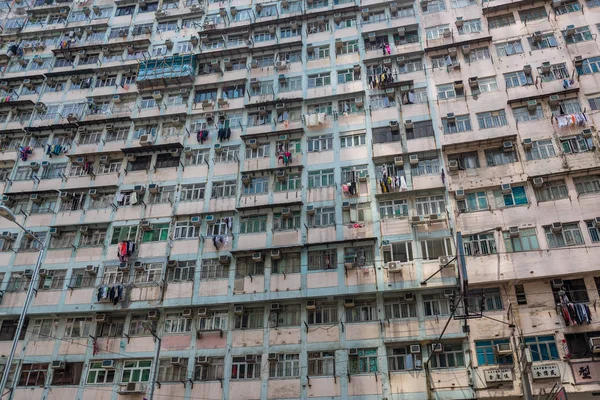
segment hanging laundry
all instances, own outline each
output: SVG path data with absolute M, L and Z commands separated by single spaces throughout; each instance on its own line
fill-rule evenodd
M 124 242 L 120 242 L 117 246 L 117 253 L 118 257 L 121 262 L 127 262 L 128 260 L 135 252 L 136 247 L 135 242 L 131 241 L 122 241 Z
M 29 154 L 30 156 L 33 152 L 33 148 L 28 146 L 27 147 L 23 147 L 19 148 L 19 157 L 21 161 L 27 161 Z

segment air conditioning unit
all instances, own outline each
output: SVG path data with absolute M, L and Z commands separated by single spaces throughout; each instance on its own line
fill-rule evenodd
M 512 347 L 510 343 L 504 343 L 502 344 L 498 344 L 495 346 L 495 350 L 496 354 L 502 356 L 507 355 L 511 355 L 512 353 Z
M 532 36 L 533 41 L 536 42 L 541 42 L 543 38 L 542 32 L 540 31 L 535 31 Z
M 206 216 L 205 217 L 205 221 L 208 222 L 213 222 L 215 219 L 214 215 L 208 215 Z
M 530 111 L 534 111 L 537 109 L 538 105 L 538 104 L 537 100 L 529 100 L 527 103 L 527 109 Z
M 151 222 L 147 220 L 144 220 L 140 222 L 140 227 L 142 230 L 143 231 L 149 231 L 153 229 L 153 227 Z
M 519 237 L 520 235 L 520 230 L 518 226 L 511 226 L 513 227 L 509 227 L 509 236 L 512 238 Z
M 203 317 L 207 317 L 208 315 L 208 308 L 199 308 L 198 311 L 198 316 Z
M 65 364 L 64 361 L 52 361 L 51 365 L 51 369 L 63 369 L 65 368 Z
M 455 123 L 455 114 L 453 113 L 447 113 L 446 119 L 448 123 Z
M 358 356 L 358 349 L 356 348 L 349 348 L 348 350 L 348 354 L 350 357 L 354 357 Z
M 119 270 L 125 272 L 129 271 L 130 268 L 128 263 L 124 262 L 120 262 L 118 268 Z
M 416 301 L 415 295 L 412 293 L 405 293 L 404 296 L 404 301 L 408 302 L 412 302 Z
M 263 254 L 260 252 L 254 252 L 252 255 L 252 260 L 255 262 L 262 262 L 263 260 Z
M 398 121 L 393 120 L 395 121 L 389 121 L 389 125 L 392 131 L 398 131 L 399 129 L 399 125 Z
M 197 356 L 196 359 L 196 363 L 202 365 L 206 365 L 210 364 L 210 358 L 207 356 Z
M 29 166 L 31 170 L 35 171 L 39 170 L 40 166 L 39 163 L 35 162 L 30 162 Z
M 568 25 L 566 28 L 565 32 L 567 36 L 573 36 L 575 33 L 575 26 L 573 25 Z
M 49 230 L 49 234 L 54 237 L 56 237 L 60 235 L 60 231 L 55 227 L 51 227 Z
M 98 266 L 92 265 L 87 265 L 86 268 L 86 273 L 87 273 L 92 276 L 96 276 L 98 274 L 99 268 Z
M 524 74 L 527 75 L 531 75 L 532 71 L 532 69 L 531 65 L 524 65 L 523 70 Z
M 455 47 L 452 47 L 448 48 L 448 54 L 451 56 L 456 56 L 457 52 L 457 48 Z
M 347 308 L 354 308 L 355 306 L 355 302 L 353 298 L 346 298 L 348 299 L 344 299 L 344 307 Z
M 33 270 L 31 269 L 25 269 L 23 272 L 23 276 L 26 277 L 31 278 L 33 274 Z
M 137 193 L 138 194 L 144 194 L 145 192 L 145 186 L 141 185 L 135 185 L 133 189 L 133 191 Z
M 153 99 L 157 100 L 161 100 L 163 96 L 162 97 L 162 92 L 160 91 L 154 91 L 152 94 Z
M 542 187 L 544 183 L 544 179 L 540 177 L 535 177 L 537 178 L 533 178 L 533 187 L 536 188 L 540 188 Z
M 159 192 L 159 188 L 158 184 L 149 184 L 148 189 L 150 193 L 157 193 Z
M 88 226 L 80 226 L 79 230 L 82 235 L 86 236 L 90 234 L 91 232 Z
M 415 345 L 410 345 L 410 353 L 413 354 L 420 354 L 421 352 L 421 346 L 417 344 Z
M 148 321 L 149 320 L 158 320 L 159 318 L 159 311 L 157 310 L 149 310 L 147 314 Z
M 234 314 L 237 315 L 242 315 L 244 311 L 244 307 L 241 305 L 235 305 L 234 308 Z
M 137 271 L 144 271 L 145 268 L 144 263 L 143 263 L 140 261 L 135 261 L 133 264 L 134 269 Z
M 576 67 L 582 66 L 583 62 L 583 57 L 581 56 L 576 56 L 575 58 L 574 56 L 573 62 Z
M 552 288 L 559 289 L 561 289 L 563 286 L 563 280 L 559 278 L 554 278 L 556 279 L 552 279 L 550 283 L 551 283 Z
M 109 164 L 110 159 L 109 158 L 107 155 L 103 155 L 99 157 L 99 161 L 100 165 L 105 165 Z
M 314 215 L 315 213 L 314 205 L 307 205 L 306 207 L 306 211 L 307 215 Z
M 440 343 L 435 343 L 431 345 L 432 351 L 434 353 L 442 353 L 443 351 L 443 345 Z
M 278 181 L 282 182 L 286 180 L 286 176 L 285 171 L 277 171 L 276 173 L 276 177 Z
M 357 107 L 363 107 L 363 98 L 361 97 L 357 97 L 359 98 L 355 98 L 355 103 Z
M 342 209 L 345 210 L 350 210 L 350 202 L 349 202 L 346 201 L 342 203 Z
M 101 323 L 108 322 L 109 320 L 108 314 L 98 313 L 100 314 L 95 314 L 94 319 L 95 322 L 99 322 Z
M 418 165 L 419 161 L 419 159 L 418 155 L 412 154 L 414 155 L 409 155 L 409 161 L 410 165 Z
M 523 148 L 526 149 L 531 149 L 532 145 L 533 142 L 531 138 L 525 138 L 527 139 L 523 139 L 522 144 Z
M 559 104 L 560 98 L 558 95 L 552 95 L 550 96 L 548 101 L 551 106 L 555 106 Z
M 587 129 L 583 129 L 581 134 L 583 137 L 588 139 L 592 137 L 593 133 L 592 129 L 586 128 Z
M 514 150 L 514 145 L 512 141 L 504 141 L 503 144 L 503 150 L 506 152 L 510 152 Z
M 241 179 L 244 186 L 249 186 L 252 180 L 250 176 L 251 175 L 244 174 Z
M 306 309 L 309 310 L 315 310 L 316 308 L 316 301 L 314 300 L 307 300 L 306 305 Z
M 600 337 L 591 337 L 590 339 L 589 337 L 589 342 L 590 350 L 595 354 L 600 353 Z
M 167 268 L 170 269 L 177 268 L 179 264 L 178 261 L 179 260 L 168 260 L 167 263 Z
M 475 77 L 471 77 L 468 79 L 469 85 L 472 89 L 477 88 L 479 87 L 478 78 L 476 75 Z
M 451 263 L 454 257 L 450 256 L 440 256 L 438 259 L 438 260 L 440 267 L 447 266 L 451 267 L 453 264 Z
M 115 369 L 116 365 L 116 364 L 115 360 L 103 360 L 102 363 L 102 368 L 105 369 Z
M 30 196 L 30 200 L 36 204 L 40 204 L 42 202 L 42 198 L 38 195 L 40 194 L 31 194 Z
M 245 361 L 248 363 L 255 363 L 256 361 L 256 357 L 255 355 L 247 354 L 245 357 Z
M 386 265 L 387 268 L 390 273 L 402 272 L 402 266 L 400 262 L 392 261 L 391 262 L 387 262 Z
M 512 188 L 510 184 L 501 184 L 501 188 L 502 194 L 511 194 L 512 192 Z
M 555 222 L 551 224 L 551 229 L 553 233 L 558 233 L 562 232 L 563 228 L 562 223 L 560 222 Z
M 273 260 L 277 260 L 281 259 L 281 253 L 279 249 L 273 249 L 275 250 L 271 250 L 271 259 Z
M 14 237 L 12 232 L 8 231 L 3 231 L 0 235 L 0 237 L 6 241 L 14 241 Z
M 43 268 L 39 270 L 38 275 L 43 278 L 48 276 L 48 271 L 50 270 L 46 269 Z
M 142 135 L 140 135 L 139 140 L 140 145 L 152 145 L 154 141 L 154 139 L 152 135 L 144 134 Z
M 596 228 L 600 228 L 600 217 L 595 217 L 593 221 L 594 225 Z M 3 236 L 1 237 L 4 237 L 4 233 L 2 234 Z
M 183 363 L 182 358 L 180 357 L 171 357 L 170 362 L 171 365 L 181 366 Z M 190 312 L 191 314 L 191 309 Z
M 401 156 L 396 156 L 398 157 L 394 157 L 394 165 L 400 167 L 402 167 L 404 164 L 404 158 Z
M 249 148 L 250 147 L 252 149 L 256 149 L 258 148 L 258 144 L 257 139 L 250 139 L 246 142 Z
M 230 265 L 231 261 L 231 257 L 228 255 L 223 255 L 219 256 L 219 263 L 223 265 Z
M 460 200 L 464 199 L 465 197 L 465 193 L 463 189 L 457 189 L 455 193 L 455 199 Z

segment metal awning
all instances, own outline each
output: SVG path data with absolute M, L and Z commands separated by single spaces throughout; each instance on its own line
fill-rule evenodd
M 453 47 L 459 48 L 464 45 L 469 45 L 478 43 L 483 42 L 489 42 L 493 39 L 489 36 L 478 38 L 457 42 L 450 43 L 432 47 L 424 48 L 425 53 L 438 51 L 447 49 Z
M 526 102 L 530 100 L 537 100 L 549 97 L 554 95 L 563 96 L 563 98 L 567 98 L 566 96 L 570 94 L 574 94 L 579 92 L 580 88 L 571 88 L 563 90 L 554 92 L 538 94 L 526 97 L 514 99 L 509 99 L 506 104 L 513 105 L 511 104 Z
M 121 150 L 125 155 L 130 154 L 138 155 L 148 153 L 148 154 L 160 152 L 167 152 L 172 149 L 182 149 L 183 145 L 178 142 L 172 142 L 174 143 L 169 143 L 154 145 L 143 146 L 130 148 L 122 148 Z

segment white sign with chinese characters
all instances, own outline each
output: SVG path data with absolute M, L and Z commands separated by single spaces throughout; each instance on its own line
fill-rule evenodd
M 513 371 L 510 369 L 494 369 L 485 371 L 486 382 L 500 382 L 513 381 Z
M 559 368 L 557 364 L 553 364 L 549 365 L 540 365 L 531 367 L 531 375 L 534 380 L 543 379 L 560 378 L 560 373 Z

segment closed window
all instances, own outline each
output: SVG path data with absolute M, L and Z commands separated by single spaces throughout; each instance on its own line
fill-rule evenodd
M 267 216 L 265 215 L 261 215 L 257 216 L 242 217 L 240 220 L 240 234 L 261 233 L 266 232 Z
M 422 197 L 416 198 L 415 202 L 416 214 L 420 216 L 427 216 L 431 214 L 445 214 L 446 209 L 445 204 L 444 195 L 439 195 L 435 196 Z
M 40 387 L 45 385 L 49 365 L 46 363 L 44 364 L 23 364 L 19 377 L 18 386 L 25 387 Z
M 516 23 L 513 13 L 507 13 L 509 14 L 505 14 L 491 17 L 488 18 L 488 26 L 490 30 L 496 28 L 504 27 L 512 25 Z
M 179 261 L 175 268 L 169 268 L 167 271 L 167 282 L 175 283 L 179 282 L 190 281 L 194 279 L 194 274 L 196 262 L 193 260 L 188 261 Z
M 539 248 L 538 240 L 536 234 L 535 228 L 529 228 L 525 229 L 520 229 L 518 235 L 512 235 L 508 232 L 503 232 L 503 236 L 506 250 L 508 252 L 518 252 L 525 251 L 538 250 Z
M 323 351 L 319 352 L 308 352 L 308 376 L 333 376 L 335 373 L 335 353 L 332 351 Z
M 350 374 L 363 374 L 378 373 L 378 362 L 377 349 L 358 349 L 357 356 L 349 356 L 348 366 Z
M 300 358 L 299 354 L 277 354 L 277 360 L 274 361 L 270 360 L 269 367 L 269 378 L 281 378 L 300 377 Z
M 307 311 L 308 325 L 324 324 L 338 324 L 338 314 L 337 303 L 323 303 L 317 302 L 314 309 Z
M 372 321 L 377 319 L 377 308 L 376 301 L 356 301 L 353 308 L 346 308 L 346 323 Z
M 326 249 L 328 250 L 308 251 L 308 271 L 314 271 L 336 269 L 337 267 L 337 251 L 334 249 Z
M 493 254 L 497 253 L 494 235 L 493 233 L 487 233 L 485 234 L 477 234 L 465 236 L 463 238 L 463 243 L 465 251 L 465 255 L 470 256 L 476 256 Z
M 421 248 L 423 260 L 438 260 L 439 257 L 452 255 L 453 253 L 451 238 L 442 238 L 438 239 L 421 240 Z
M 526 156 L 527 160 L 532 160 L 547 159 L 556 156 L 553 144 L 551 138 L 546 140 L 541 140 L 533 141 L 530 149 L 526 150 Z
M 486 192 L 471 192 L 465 194 L 465 198 L 457 201 L 457 206 L 460 212 L 470 212 L 474 211 L 487 210 L 489 209 L 487 197 Z
M 573 179 L 577 193 L 581 195 L 590 194 L 600 193 L 600 175 L 586 175 L 588 176 L 577 177 Z
M 403 298 L 398 298 L 400 299 L 386 300 L 384 306 L 386 319 L 398 319 L 415 318 L 417 317 L 416 308 L 416 302 L 408 302 L 401 299 Z
M 167 313 L 165 319 L 164 334 L 175 333 L 182 333 L 191 332 L 192 322 L 192 318 L 184 316 L 180 313 Z
M 566 184 L 564 180 L 555 180 L 553 181 L 546 181 L 541 185 L 543 187 L 535 188 L 535 192 L 536 198 L 538 202 L 559 200 L 568 198 L 568 190 Z
M 109 384 L 114 382 L 115 378 L 115 374 L 116 370 L 112 369 L 107 369 L 102 367 L 102 361 L 95 362 L 91 362 L 88 371 L 88 375 L 86 380 L 86 384 Z
M 148 360 L 140 360 L 138 361 L 124 361 L 123 368 L 121 383 L 138 382 L 149 382 L 150 376 L 152 361 Z
M 533 362 L 546 361 L 558 360 L 560 359 L 557 348 L 556 339 L 551 335 L 546 336 L 540 336 L 524 337 L 524 343 L 530 350 Z
M 572 223 L 570 224 L 563 224 L 561 229 L 558 233 L 551 227 L 544 227 L 545 232 L 549 247 L 552 248 L 564 247 L 568 246 L 583 245 L 584 241 L 583 236 L 577 223 Z
M 584 27 L 575 28 L 572 34 L 569 30 L 563 30 L 563 36 L 567 44 L 572 44 L 586 41 L 593 40 L 593 36 L 588 26 L 582 26 Z
M 262 357 L 257 354 L 252 362 L 246 361 L 246 356 L 232 358 L 232 365 L 231 378 L 232 380 L 245 379 L 259 379 L 261 375 L 261 368 L 262 364 L 261 361 Z
M 594 149 L 594 146 L 592 138 L 585 138 L 582 134 L 574 136 L 560 138 L 561 147 L 566 154 L 578 153 L 590 151 Z
M 515 55 L 524 53 L 524 49 L 520 40 L 509 41 L 504 43 L 500 43 L 496 44 L 497 55 L 500 57 Z
M 331 170 L 327 170 L 309 171 L 308 176 L 308 183 L 309 189 L 325 187 L 329 187 L 334 185 L 334 173 L 332 168 Z
M 408 216 L 408 203 L 406 199 L 398 199 L 400 200 L 382 201 L 379 202 L 379 210 L 380 218 L 385 219 L 389 218 L 406 217 Z
M 166 241 L 168 238 L 169 228 L 169 224 L 152 224 L 151 229 L 144 232 L 142 238 L 142 243 L 161 241 Z
M 224 377 L 224 357 L 210 357 L 210 361 L 208 364 L 202 363 L 196 363 L 194 370 L 194 380 L 205 381 L 211 381 L 222 380 Z
M 235 329 L 252 329 L 263 328 L 264 312 L 264 308 L 244 308 L 242 315 L 235 315 Z
M 475 345 L 477 357 L 478 366 L 493 365 L 513 365 L 513 354 L 503 355 L 499 355 L 496 350 L 498 345 L 510 345 L 511 344 L 509 339 L 495 339 L 493 340 L 487 340 L 475 341 Z
M 497 208 L 516 206 L 523 205 L 528 205 L 528 200 L 526 192 L 525 186 L 512 186 L 509 193 L 505 193 L 501 190 L 494 190 L 494 196 Z
M 484 151 L 486 160 L 488 168 L 489 167 L 503 165 L 516 162 L 517 161 L 516 152 L 514 151 L 506 151 L 502 148 L 485 149 Z
M 458 343 L 442 343 L 442 351 L 433 353 L 431 360 L 431 364 L 432 368 L 437 369 L 453 368 L 458 367 L 465 367 L 464 358 L 464 353 L 462 348 L 462 344 Z
M 464 21 L 462 26 L 458 27 L 458 30 L 459 34 L 478 33 L 482 31 L 481 19 L 471 19 L 473 20 L 468 20 Z

